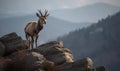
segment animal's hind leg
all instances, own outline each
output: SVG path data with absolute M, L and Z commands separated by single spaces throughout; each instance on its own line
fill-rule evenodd
M 36 36 L 35 41 L 36 47 L 37 49 L 37 44 L 38 36 Z
M 31 36 L 32 43 L 31 44 L 32 49 L 33 49 L 34 43 L 34 38 Z
M 30 38 L 28 38 L 28 46 L 30 49 L 30 45 L 31 43 Z
M 26 34 L 25 34 L 27 42 L 28 42 L 28 46 L 30 49 L 30 39 L 28 35 Z

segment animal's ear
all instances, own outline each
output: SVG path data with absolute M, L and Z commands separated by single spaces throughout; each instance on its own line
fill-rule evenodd
M 36 15 L 37 17 L 41 17 L 40 16 L 37 12 Z

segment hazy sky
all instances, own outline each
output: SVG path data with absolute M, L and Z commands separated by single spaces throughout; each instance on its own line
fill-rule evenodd
M 36 9 L 46 9 L 53 10 L 66 8 L 70 8 L 77 7 L 93 3 L 99 2 L 103 2 L 111 4 L 120 6 L 120 0 L 0 0 L 0 13 L 4 13 L 2 14 L 6 13 L 10 14 L 14 13 L 12 14 L 16 13 L 20 14 L 18 13 L 32 13 L 36 11 Z

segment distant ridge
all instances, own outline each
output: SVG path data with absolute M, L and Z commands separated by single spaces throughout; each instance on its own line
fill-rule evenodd
M 68 21 L 75 22 L 96 22 L 101 19 L 104 18 L 105 18 L 109 15 L 112 15 L 118 12 L 119 10 L 120 12 L 120 7 L 105 3 L 93 3 L 95 4 L 85 5 L 85 6 L 72 9 L 60 10 L 54 12 L 53 15 L 54 16 L 58 18 L 60 18 Z
M 41 42 L 45 42 L 52 39 L 56 39 L 58 37 L 68 33 L 74 30 L 90 25 L 92 23 L 87 22 L 89 23 L 85 22 L 87 23 L 74 23 L 59 19 L 55 18 L 51 16 L 49 16 L 47 20 L 47 22 L 44 28 L 41 32 L 39 40 L 40 40 L 40 44 Z M 22 16 L 14 17 L 3 19 L 0 20 L 0 36 L 2 36 L 8 33 L 12 32 L 16 32 L 23 38 L 25 38 L 24 28 L 27 23 L 31 21 L 36 21 L 38 20 L 35 14 L 34 15 Z

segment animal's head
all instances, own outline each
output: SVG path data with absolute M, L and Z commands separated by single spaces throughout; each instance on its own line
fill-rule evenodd
M 46 24 L 46 20 L 49 15 L 47 10 L 45 10 L 44 16 L 41 11 L 42 10 L 38 10 L 39 13 L 36 13 L 36 16 L 40 19 L 37 21 L 41 24 Z

